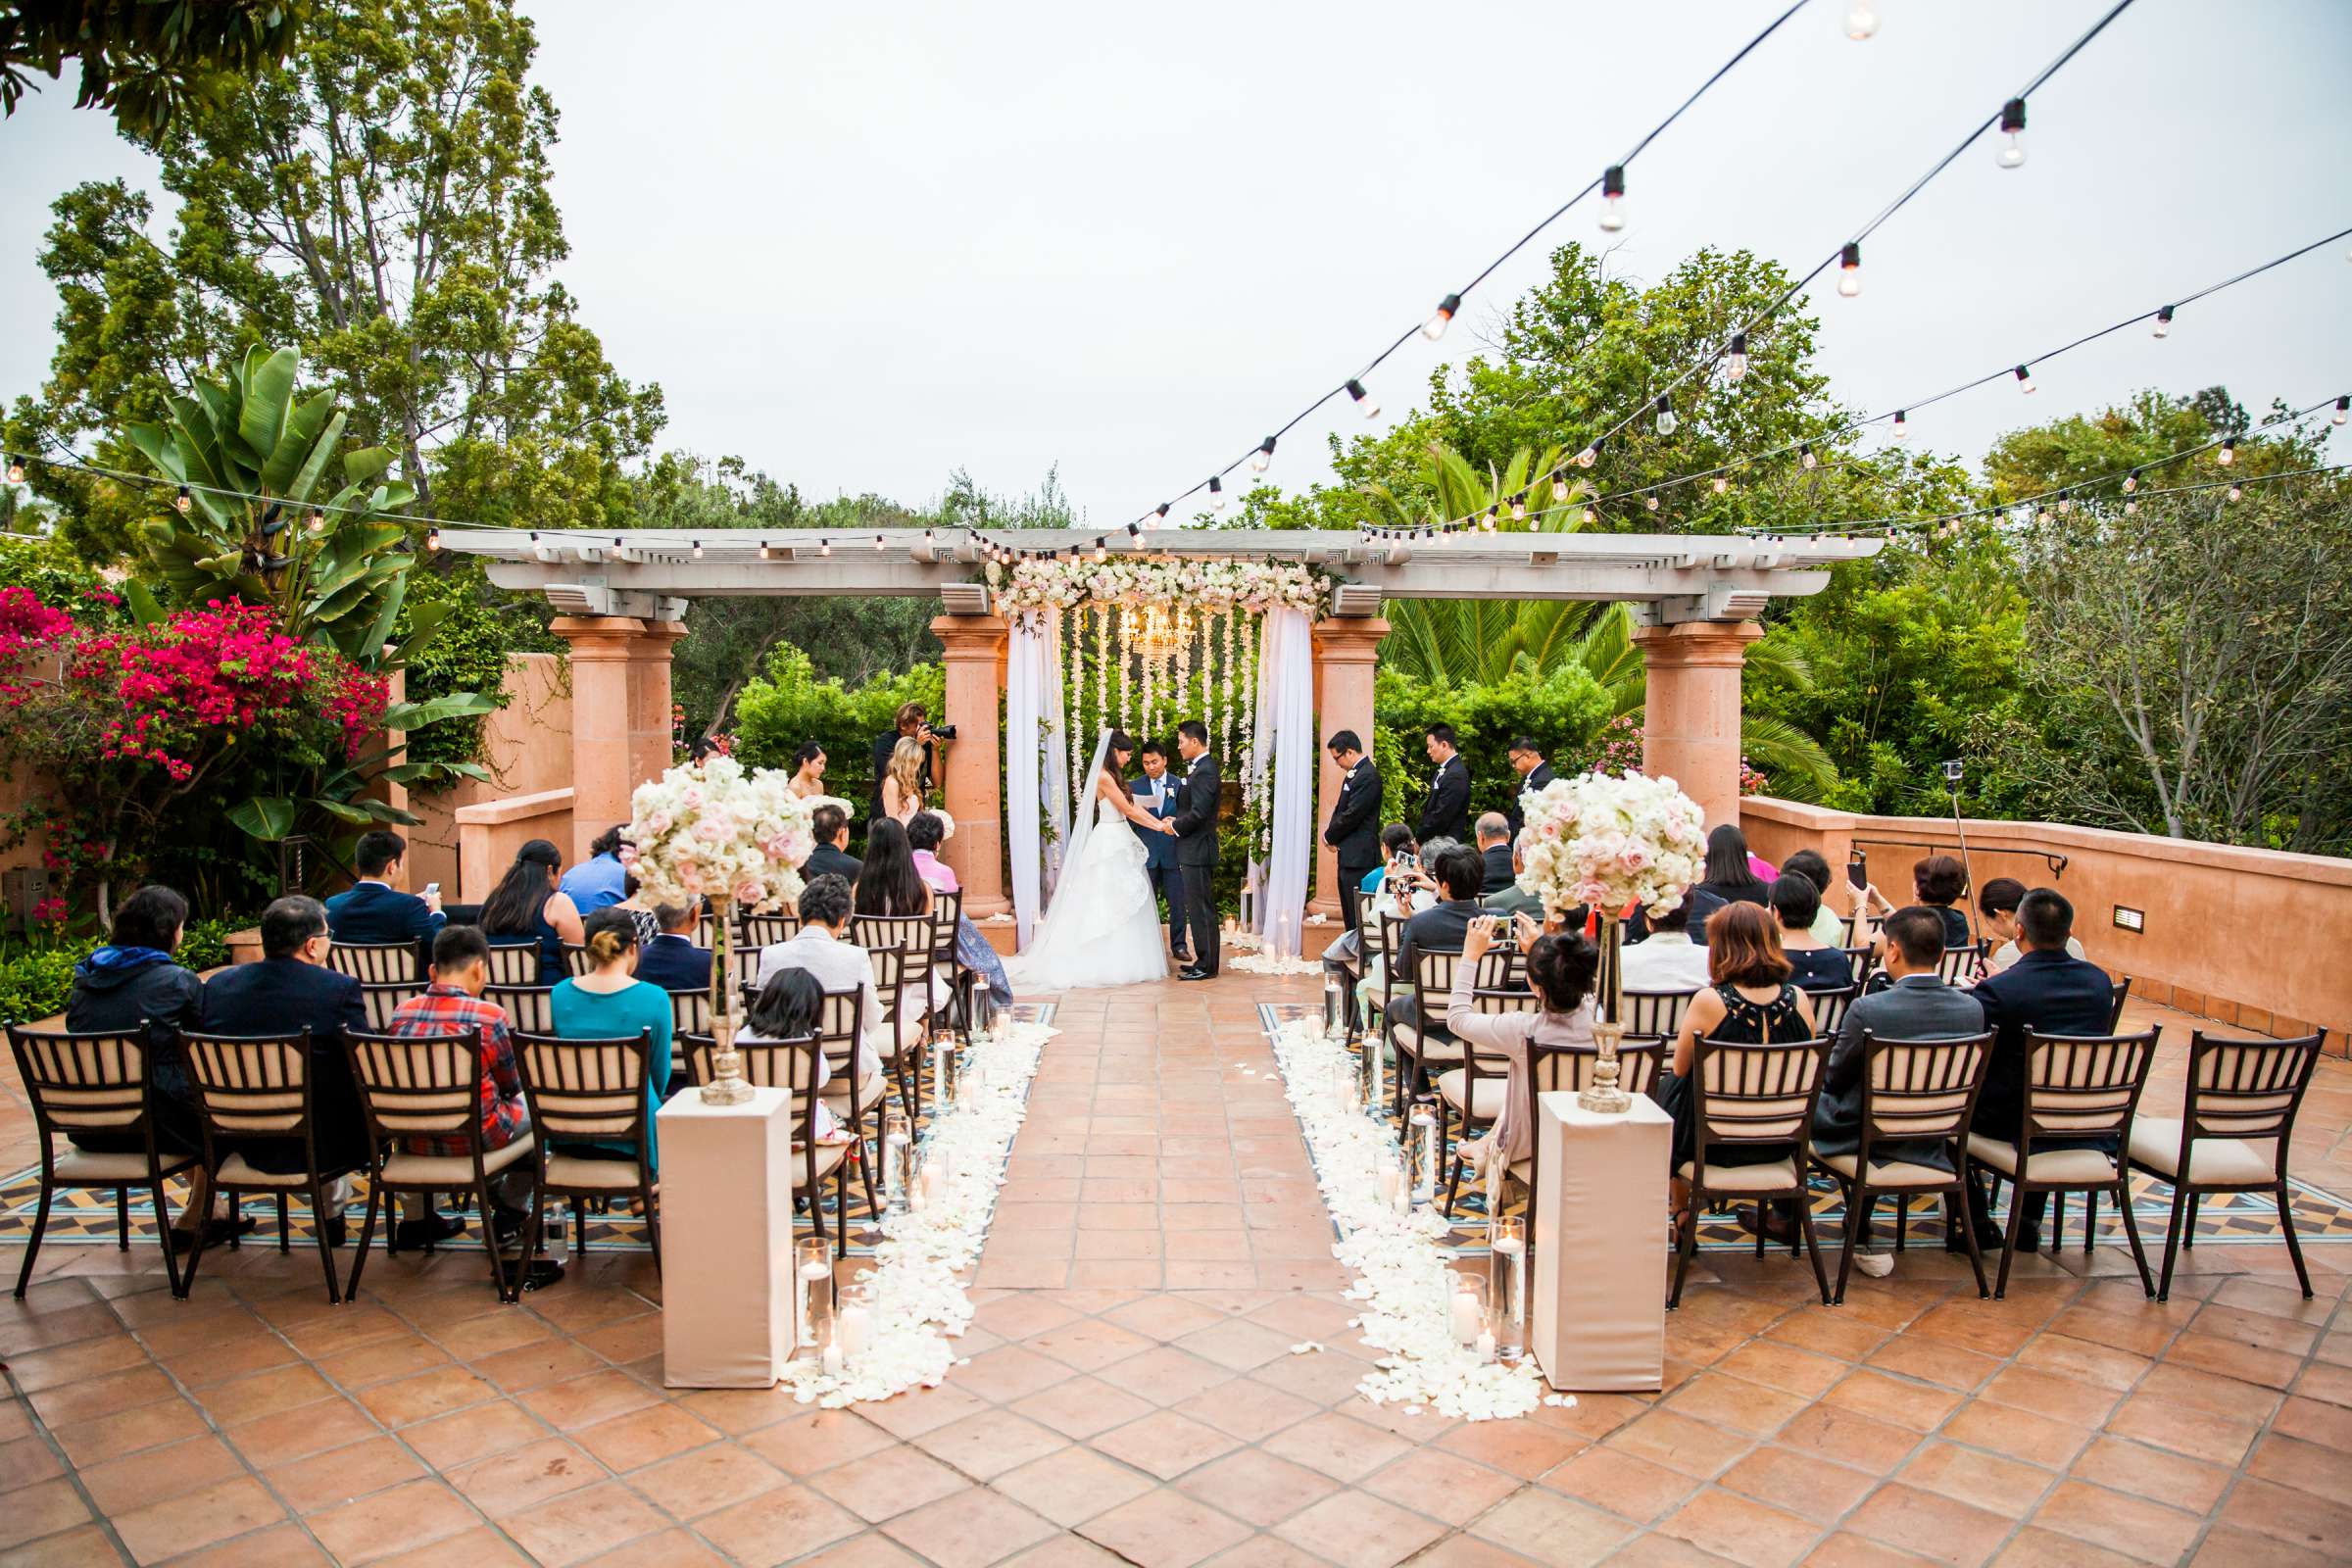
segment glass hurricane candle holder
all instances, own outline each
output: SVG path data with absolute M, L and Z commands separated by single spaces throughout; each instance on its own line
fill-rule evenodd
M 1527 1313 L 1528 1249 L 1526 1220 L 1520 1216 L 1504 1216 L 1490 1222 L 1490 1295 L 1491 1326 L 1499 1359 L 1515 1362 L 1525 1353 L 1527 1339 Z
M 885 1203 L 889 1213 L 898 1214 L 906 1210 L 912 1172 L 912 1140 L 911 1129 L 905 1111 L 894 1106 L 884 1111 L 882 1135 L 882 1158 Z
M 1365 1113 L 1376 1120 L 1386 1120 L 1389 1098 L 1386 1068 L 1385 1042 L 1368 1031 L 1359 1042 L 1358 1067 L 1360 1103 Z
M 1415 1097 L 1406 1131 L 1406 1151 L 1409 1167 L 1411 1201 L 1415 1207 L 1435 1204 L 1439 1168 L 1442 1161 L 1442 1132 L 1434 1097 L 1425 1095 Z
M 793 1355 L 795 1359 L 819 1358 L 831 1338 L 835 1306 L 830 1244 L 819 1236 L 801 1239 L 795 1245 L 795 1338 Z
M 1462 1271 L 1453 1274 L 1450 1283 L 1448 1325 L 1451 1338 L 1457 1347 L 1464 1349 L 1476 1349 L 1482 1337 L 1491 1337 L 1488 1325 L 1489 1280 L 1481 1273 Z

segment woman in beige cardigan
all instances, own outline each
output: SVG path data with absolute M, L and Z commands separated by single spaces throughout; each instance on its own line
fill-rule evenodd
M 1543 933 L 1526 915 L 1518 915 L 1512 933 L 1524 952 L 1537 1008 L 1501 1013 L 1481 1013 L 1475 1008 L 1473 985 L 1481 956 L 1494 944 L 1498 919 L 1484 915 L 1469 924 L 1445 1021 L 1452 1035 L 1482 1054 L 1505 1055 L 1510 1067 L 1499 1113 L 1490 1134 L 1461 1143 L 1460 1153 L 1473 1172 L 1483 1172 L 1486 1160 L 1499 1148 L 1507 1167 L 1531 1156 L 1533 1142 L 1530 1040 L 1545 1046 L 1593 1047 L 1591 996 L 1598 967 L 1597 949 L 1578 934 Z

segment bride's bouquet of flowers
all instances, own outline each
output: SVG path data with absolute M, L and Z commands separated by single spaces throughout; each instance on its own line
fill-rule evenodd
M 772 769 L 749 770 L 731 757 L 713 754 L 699 763 L 680 764 L 634 790 L 627 836 L 638 852 L 637 872 L 647 892 L 658 902 L 684 905 L 708 896 L 755 913 L 768 910 L 799 896 L 804 884 L 798 868 L 815 848 L 810 822 L 814 804 L 792 793 L 787 774 Z
M 1656 913 L 1676 908 L 1688 887 L 1700 879 L 1704 854 L 1702 808 L 1670 779 L 1592 772 L 1555 781 L 1521 797 L 1526 824 L 1518 888 L 1541 898 L 1548 914 L 1558 915 L 1581 906 L 1615 916 L 1637 904 Z

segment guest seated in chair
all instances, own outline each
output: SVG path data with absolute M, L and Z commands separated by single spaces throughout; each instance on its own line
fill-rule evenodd
M 1851 939 L 1853 921 L 1833 907 L 1833 874 L 1825 858 L 1816 851 L 1804 848 L 1786 857 L 1781 869 L 1783 875 L 1799 874 L 1813 884 L 1819 897 L 1819 907 L 1810 930 L 1818 946 L 1839 948 L 1859 945 Z M 1862 903 L 1862 890 L 1850 890 L 1851 903 Z
M 1881 1039 L 1921 1041 L 1969 1038 L 1984 1032 L 1983 1012 L 1969 993 L 1946 984 L 1938 975 L 1944 927 L 1938 912 L 1925 906 L 1899 909 L 1886 921 L 1886 968 L 1893 985 L 1878 994 L 1858 998 L 1850 1004 L 1826 1066 L 1814 1117 L 1813 1152 L 1823 1155 L 1855 1154 L 1859 1148 L 1865 1034 Z M 1943 1140 L 1875 1145 L 1874 1163 L 1910 1162 L 1948 1171 L 1952 1165 Z M 1869 1278 L 1884 1278 L 1893 1270 L 1892 1253 L 1873 1244 L 1867 1221 L 1856 1243 L 1855 1265 Z M 1785 1209 L 1761 1217 L 1751 1204 L 1737 1211 L 1740 1223 L 1752 1233 L 1763 1223 L 1768 1239 L 1787 1245 L 1794 1231 Z M 1966 1250 L 1960 1233 L 1954 1228 L 1946 1238 L 1947 1250 Z
M 2099 1037 L 2109 1034 L 2112 1005 L 2111 980 L 2104 969 L 2070 955 L 2073 909 L 2070 901 L 2046 887 L 2026 893 L 2017 911 L 2023 955 L 2011 967 L 1981 982 L 1968 993 L 1982 1008 L 1984 1026 L 1995 1032 L 1990 1063 L 1972 1120 L 1973 1131 L 2005 1142 L 2017 1137 L 2025 1100 L 2026 1032 L 2030 1029 L 2048 1035 Z M 2019 1234 L 2019 1251 L 2035 1252 L 2047 1193 L 2027 1195 Z M 1972 1184 L 1970 1206 L 1981 1218 L 1980 1245 L 1997 1248 L 2003 1239 L 1991 1229 L 1986 1197 Z M 2114 1139 L 2091 1139 L 2082 1146 L 2114 1151 Z M 2052 1140 L 2036 1148 L 2066 1147 Z
M 820 1024 L 824 988 L 813 973 L 804 968 L 778 969 L 760 990 L 747 1014 L 738 1042 L 746 1045 L 783 1042 L 813 1037 Z M 830 1141 L 841 1134 L 830 1104 L 820 1098 L 814 1107 L 814 1131 L 819 1141 Z M 831 1063 L 821 1051 L 817 1055 L 814 1083 L 820 1090 L 831 1081 Z
M 480 927 L 494 946 L 532 945 L 539 954 L 538 984 L 551 987 L 567 976 L 563 945 L 584 943 L 581 910 L 558 886 L 563 855 L 551 841 L 537 839 L 526 842 L 480 908 Z
M 917 813 L 906 825 L 906 834 L 917 875 L 935 892 L 959 892 L 959 881 L 954 869 L 938 858 L 936 853 L 947 835 L 947 822 L 937 813 L 926 811 Z M 959 967 L 981 976 L 995 1004 L 1009 1007 L 1015 1000 L 1001 957 L 968 917 L 958 913 L 956 936 L 956 961 Z
M 328 967 L 331 941 L 324 908 L 316 899 L 291 895 L 269 904 L 259 921 L 264 959 L 219 971 L 204 985 L 202 1030 L 210 1034 L 281 1038 L 309 1028 L 316 1153 L 320 1175 L 329 1181 L 329 1205 L 349 1200 L 348 1173 L 372 1165 L 368 1128 L 346 1050 L 344 1031 L 370 1026 L 360 981 Z M 255 1169 L 278 1175 L 303 1171 L 305 1152 L 296 1140 L 255 1140 L 239 1150 Z M 329 1224 L 330 1244 L 340 1233 L 339 1214 Z
M 1792 980 L 1808 991 L 1838 989 L 1852 984 L 1850 965 L 1841 948 L 1822 943 L 1811 929 L 1820 907 L 1820 893 L 1812 881 L 1802 873 L 1785 872 L 1772 883 L 1770 898 L 1783 949 L 1792 967 Z
M 711 952 L 696 944 L 702 914 L 695 904 L 657 906 L 654 911 L 660 932 L 640 949 L 636 978 L 666 991 L 708 991 L 710 983 Z
M 1673 1163 L 1676 1168 L 1695 1158 L 1695 1102 L 1690 1082 L 1700 1038 L 1737 1044 L 1804 1041 L 1814 1037 L 1812 1005 L 1804 991 L 1789 980 L 1792 968 L 1781 946 L 1778 923 L 1763 906 L 1743 901 L 1721 905 L 1707 920 L 1711 987 L 1697 992 L 1685 1010 L 1675 1041 L 1671 1072 L 1661 1075 L 1655 1097 L 1674 1118 Z M 1763 1145 L 1717 1149 L 1714 1156 L 1719 1164 L 1769 1163 L 1788 1156 L 1785 1148 Z M 1688 1208 L 1688 1189 L 1678 1176 L 1674 1183 L 1676 1211 L 1683 1215 Z
M 854 902 L 849 884 L 836 875 L 820 875 L 807 884 L 797 904 L 804 924 L 789 940 L 763 948 L 756 981 L 762 994 L 779 971 L 802 968 L 814 976 L 824 991 L 839 992 L 858 991 L 862 997 L 863 1032 L 857 1059 L 861 1080 L 874 1079 L 873 1097 L 878 1097 L 885 1054 L 893 1049 L 894 1036 L 875 987 L 870 958 L 863 948 L 847 939 Z
M 337 942 L 356 945 L 405 943 L 418 944 L 420 961 L 425 956 L 425 946 L 446 921 L 437 892 L 425 897 L 398 890 L 392 883 L 401 875 L 408 844 L 398 834 L 378 828 L 360 837 L 355 853 L 355 866 L 361 876 L 353 887 L 324 901 L 330 931 Z
M 860 860 L 847 853 L 850 837 L 849 815 L 842 806 L 829 802 L 815 808 L 811 817 L 811 827 L 816 846 L 801 869 L 807 879 L 825 874 L 839 875 L 854 886 L 861 869 Z
M 613 825 L 591 842 L 589 858 L 562 876 L 561 889 L 583 915 L 619 904 L 628 896 L 628 876 L 635 859 L 635 848 L 626 838 L 626 823 Z
M 1535 1131 L 1526 1109 L 1532 1105 L 1530 1041 L 1548 1046 L 1590 1047 L 1593 1044 L 1592 997 L 1599 960 L 1597 949 L 1578 933 L 1544 934 L 1534 919 L 1516 916 L 1507 930 L 1523 952 L 1538 1007 L 1502 1013 L 1481 1013 L 1475 1008 L 1475 971 L 1479 959 L 1505 932 L 1502 921 L 1491 915 L 1474 919 L 1465 934 L 1462 962 L 1456 966 L 1446 1018 L 1448 1032 L 1482 1054 L 1503 1054 L 1510 1065 L 1491 1133 L 1462 1142 L 1458 1151 L 1471 1171 L 1483 1173 L 1487 1161 L 1499 1150 L 1505 1169 L 1531 1157 Z
M 1406 922 L 1399 937 L 1395 971 L 1396 992 L 1391 1003 L 1388 1026 L 1420 1030 L 1436 1039 L 1451 1038 L 1435 1019 L 1424 1026 L 1419 1016 L 1417 1000 L 1410 989 L 1418 952 L 1461 952 L 1469 924 L 1482 913 L 1478 901 L 1485 865 L 1476 850 L 1448 841 L 1431 859 L 1430 867 L 1444 898 Z
M 666 992 L 636 977 L 639 953 L 635 925 L 627 911 L 609 906 L 591 913 L 584 922 L 590 972 L 558 983 L 549 1002 L 555 1034 L 567 1039 L 633 1039 L 649 1029 L 652 1033 L 646 1080 L 649 1112 L 656 1111 L 667 1097 L 672 1050 L 673 1008 Z M 601 1140 L 561 1146 L 564 1152 L 587 1157 L 636 1159 L 637 1148 L 627 1141 Z M 646 1165 L 658 1171 L 658 1148 L 649 1114 Z
M 1480 814 L 1475 825 L 1476 843 L 1484 867 L 1480 895 L 1483 899 L 1514 887 L 1518 869 L 1514 862 L 1510 823 L 1502 812 L 1490 811 Z
M 1684 901 L 1690 905 L 1687 928 L 1694 942 L 1708 943 L 1708 921 L 1713 912 L 1730 903 L 1746 903 L 1763 908 L 1769 906 L 1769 883 L 1753 869 L 1754 859 L 1739 827 L 1725 822 L 1710 830 L 1703 866 L 1704 879 L 1687 890 Z
M 501 1008 L 481 999 L 489 977 L 489 942 L 476 927 L 447 926 L 434 938 L 431 982 L 424 993 L 402 1004 L 387 1023 L 386 1034 L 408 1037 L 478 1036 L 480 1054 L 479 1106 L 485 1155 L 531 1134 L 531 1126 L 507 1019 Z M 488 1179 L 493 1239 L 510 1263 L 521 1259 L 527 1249 L 522 1223 L 528 1212 L 534 1177 L 530 1163 L 519 1160 Z M 463 1223 L 434 1215 L 427 1194 L 404 1193 L 396 1240 L 404 1249 L 456 1233 Z M 469 1157 L 470 1146 L 455 1137 L 419 1136 L 403 1140 L 408 1152 L 433 1156 Z M 548 1258 L 530 1259 L 524 1279 L 528 1288 L 543 1288 L 563 1279 L 564 1265 Z
M 1985 973 L 1994 975 L 2010 968 L 2023 955 L 2018 911 L 2028 891 L 2022 881 L 2002 876 L 1988 881 L 1980 892 L 1978 904 L 1981 926 L 1986 940 L 1995 944 L 1986 960 Z M 2065 951 L 2076 959 L 2087 958 L 2080 940 L 2069 934 Z
M 1951 855 L 1934 854 L 1920 859 L 1913 867 L 1916 903 L 1936 908 L 1946 926 L 1946 948 L 1966 946 L 1975 941 L 1966 913 L 1957 906 L 1968 890 L 1967 871 L 1963 861 Z
M 118 906 L 107 942 L 75 964 L 64 1026 L 74 1032 L 139 1034 L 149 1054 L 148 1074 L 154 1085 L 153 1125 L 158 1154 L 203 1154 L 202 1126 L 196 1093 L 178 1057 L 179 1030 L 199 1025 L 203 980 L 174 960 L 188 913 L 187 902 L 172 888 L 149 884 Z M 174 1215 L 171 1241 L 175 1250 L 187 1250 L 196 1224 L 210 1209 L 208 1174 L 200 1163 L 192 1170 L 189 1200 Z M 114 1133 L 85 1132 L 69 1135 L 74 1147 L 94 1152 L 145 1153 L 141 1137 Z M 226 1242 L 231 1232 L 225 1215 L 208 1220 L 207 1247 Z M 250 1232 L 256 1222 L 246 1218 L 237 1229 Z
M 1482 898 L 1482 906 L 1488 912 L 1505 916 L 1527 914 L 1541 921 L 1544 913 L 1540 896 L 1526 891 L 1518 885 L 1517 874 L 1524 869 L 1523 845 L 1515 842 L 1508 848 L 1512 879 L 1499 888 L 1486 892 Z
M 1669 911 L 1648 913 L 1648 935 L 1642 941 L 1622 948 L 1623 989 L 1645 992 L 1694 992 L 1709 984 L 1711 973 L 1708 948 L 1690 938 L 1687 928 L 1690 906 L 1687 897 Z

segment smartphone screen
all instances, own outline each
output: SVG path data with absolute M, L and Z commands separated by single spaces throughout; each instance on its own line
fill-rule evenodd
M 1867 887 L 1867 861 L 1865 857 L 1858 854 L 1850 858 L 1846 865 L 1846 874 L 1850 885 L 1857 890 Z

